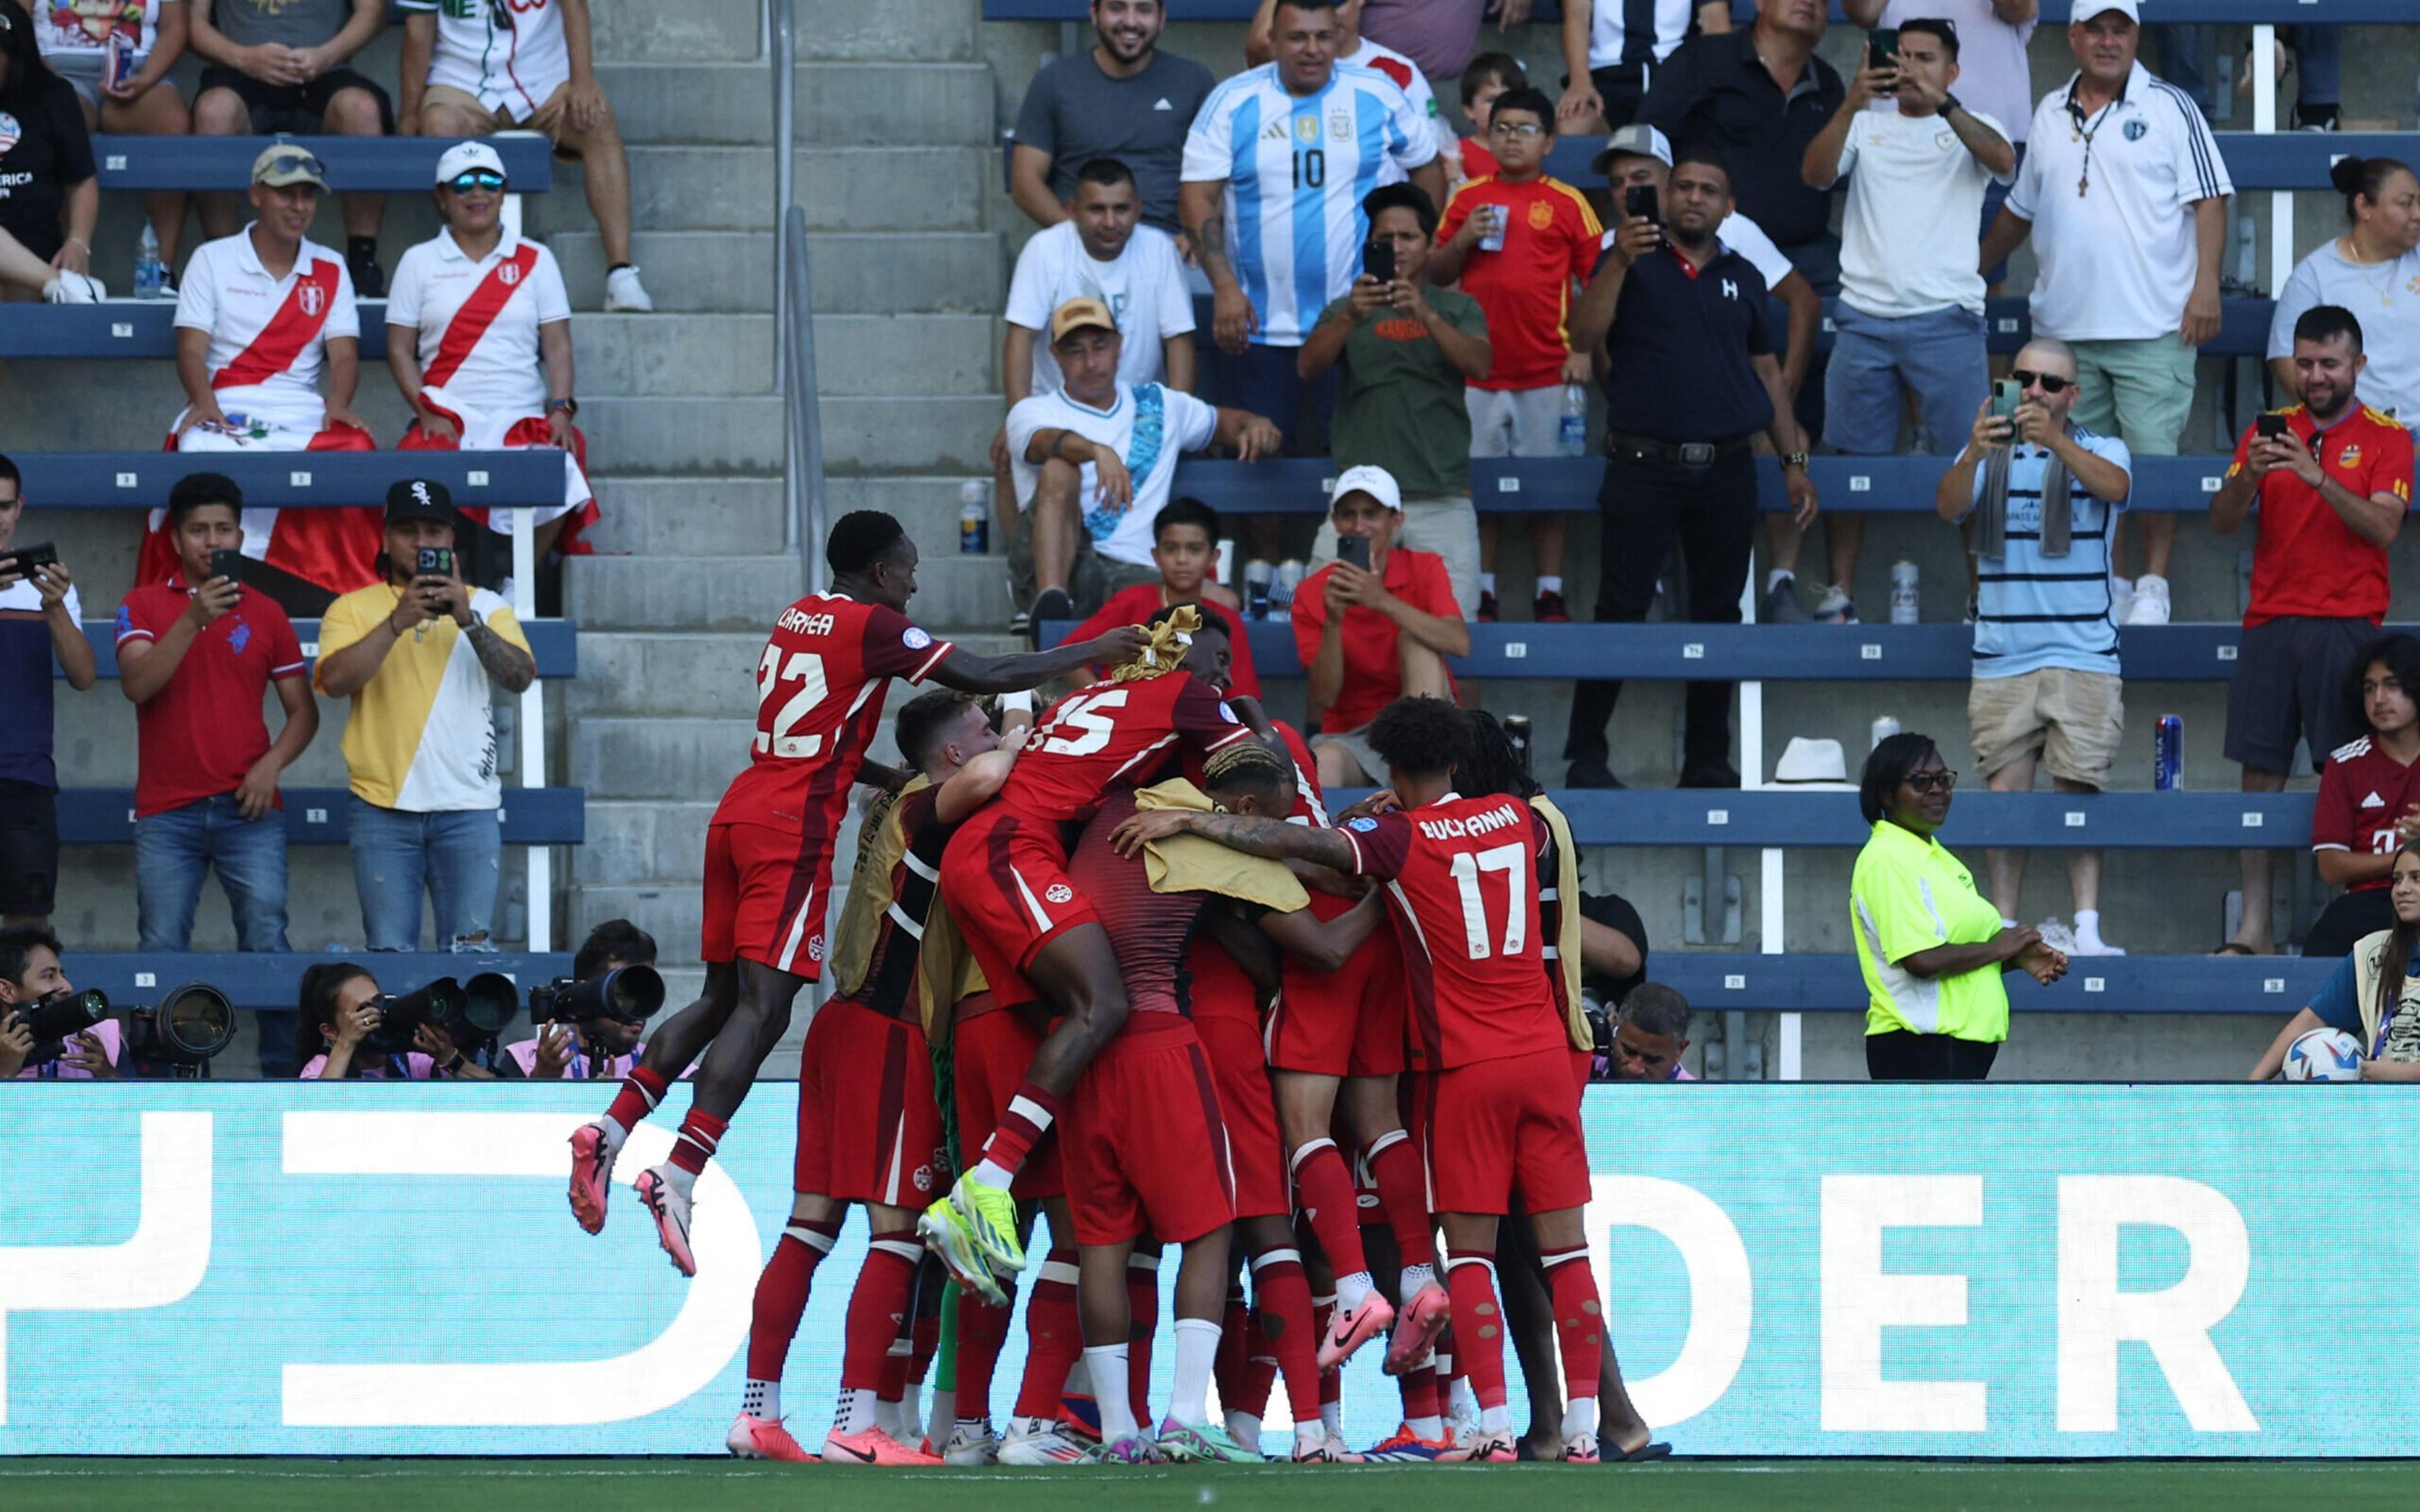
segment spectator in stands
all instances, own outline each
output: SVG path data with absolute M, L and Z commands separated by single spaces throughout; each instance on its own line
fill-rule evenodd
M 2406 841 L 2392 857 L 2390 922 L 2359 940 L 2307 1005 L 2291 1018 L 2255 1064 L 2248 1080 L 2261 1083 L 2275 1078 L 2292 1043 L 2304 1033 L 2327 1026 L 2354 1036 L 2364 1057 L 2360 1075 L 2366 1081 L 2420 1082 L 2420 847 Z
M 1806 443 L 1784 393 L 1763 279 L 1715 234 L 1733 206 L 1727 165 L 1709 149 L 1683 150 L 1669 176 L 1666 228 L 1627 214 L 1569 320 L 1575 348 L 1606 347 L 1606 468 L 1599 502 L 1602 516 L 1598 623 L 1643 621 L 1666 558 L 1677 537 L 1687 558 L 1688 612 L 1696 623 L 1738 623 L 1759 499 L 1751 439 L 1763 431 L 1779 455 L 1792 504 L 1802 527 L 1814 519 L 1819 501 L 1807 473 Z M 1682 786 L 1735 788 L 1740 779 L 1729 761 L 1730 684 L 1703 681 L 1688 685 Z M 1614 680 L 1578 683 L 1566 748 L 1571 787 L 1618 787 L 1609 766 L 1606 729 L 1622 686 Z
M 1065 383 L 1056 392 L 1031 395 L 1010 411 L 1006 426 L 1018 495 L 1031 500 L 1011 540 L 1011 568 L 1021 598 L 1031 603 L 1032 624 L 1074 618 L 1119 590 L 1162 578 L 1153 555 L 1153 523 L 1167 501 L 1179 455 L 1218 443 L 1249 461 L 1277 449 L 1278 428 L 1262 416 L 1209 405 L 1161 384 L 1132 384 L 1120 378 L 1124 344 L 1108 305 L 1094 298 L 1066 301 L 1050 316 L 1051 348 Z
M 2083 0 L 2068 31 L 2080 69 L 2064 87 L 2043 98 L 2034 116 L 2030 153 L 1983 247 L 1981 264 L 1990 268 L 2032 234 L 2040 270 L 2030 301 L 2033 332 L 2068 341 L 2076 352 L 2082 387 L 2075 416 L 2090 430 L 2121 438 L 2134 458 L 2175 455 L 2193 398 L 2195 349 L 2218 334 L 2221 318 L 2219 282 L 2230 180 L 2206 120 L 2183 92 L 2149 73 L 2136 60 L 2139 27 L 2135 0 Z M 2144 518 L 2144 566 L 2122 623 L 2163 625 L 2171 616 L 2168 573 L 2177 517 L 2159 512 Z
M 1399 184 L 1374 189 L 1362 202 L 1373 253 L 1384 248 L 1394 277 L 1383 281 L 1366 271 L 1356 277 L 1347 294 L 1327 305 L 1297 356 L 1303 378 L 1315 381 L 1333 367 L 1340 375 L 1330 452 L 1339 467 L 1383 466 L 1400 486 L 1403 544 L 1441 557 L 1466 619 L 1479 608 L 1479 539 L 1469 481 L 1472 424 L 1465 395 L 1467 382 L 1487 378 L 1494 360 L 1486 320 L 1479 302 L 1465 293 L 1434 285 L 1430 258 L 1438 224 L 1435 203 L 1417 186 Z M 1314 562 L 1335 554 L 1332 529 L 1314 543 Z
M 1233 694 L 1259 698 L 1261 693 L 1246 627 L 1239 614 L 1240 601 L 1233 591 L 1211 580 L 1221 535 L 1218 514 L 1200 500 L 1181 497 L 1159 510 L 1154 517 L 1152 559 L 1161 574 L 1157 583 L 1135 583 L 1109 596 L 1098 610 L 1067 635 L 1069 642 L 1092 640 L 1118 626 L 1145 623 L 1162 608 L 1195 603 L 1226 625 L 1232 652 L 1228 688 Z
M 192 49 L 206 60 L 193 111 L 193 130 L 206 135 L 322 134 L 372 137 L 393 134 L 395 124 L 390 98 L 382 87 L 347 64 L 376 39 L 386 21 L 385 0 L 191 0 Z M 353 292 L 365 299 L 382 298 L 387 285 L 376 252 L 384 195 L 352 193 L 342 196 L 347 240 L 345 260 Z M 240 218 L 234 195 L 201 194 L 198 208 L 206 235 L 222 239 L 236 234 Z
M 116 632 L 121 690 L 137 711 L 135 862 L 140 948 L 147 951 L 186 951 L 206 875 L 215 866 L 227 900 L 240 950 L 287 951 L 287 867 L 280 775 L 309 747 L 320 722 L 296 631 L 277 604 L 218 567 L 217 553 L 240 551 L 242 495 L 233 481 L 213 472 L 179 478 L 168 496 L 167 529 L 179 549 L 179 568 L 165 583 L 134 587 L 118 608 Z M 272 740 L 260 710 L 271 686 L 284 711 L 284 730 Z
M 537 560 L 597 517 L 584 468 L 585 439 L 577 426 L 570 310 L 557 261 L 544 245 L 504 232 L 501 212 L 508 187 L 502 159 L 485 142 L 467 141 L 449 147 L 437 162 L 434 198 L 444 224 L 436 237 L 407 251 L 396 266 L 387 314 L 387 360 L 396 386 L 416 416 L 397 449 L 556 449 L 564 457 L 565 501 L 533 515 L 533 538 Z M 490 531 L 509 531 L 508 521 L 479 510 Z
M 54 0 L 35 24 L 45 61 L 75 90 L 86 129 L 123 134 L 181 136 L 191 132 L 191 113 L 168 75 L 186 50 L 189 29 L 184 0 Z M 147 192 L 144 198 L 164 267 L 175 268 L 189 198 L 181 189 Z M 173 286 L 164 286 L 162 297 L 174 297 Z
M 2325 909 L 2304 943 L 2306 956 L 2339 956 L 2350 952 L 2357 940 L 2395 923 L 2388 892 L 2395 854 L 2420 837 L 2420 640 L 2400 633 L 2377 638 L 2365 648 L 2347 695 L 2367 733 L 2335 748 L 2322 765 L 2313 816 L 2312 846 L 2320 881 L 2344 889 Z
M 488 137 L 503 131 L 536 131 L 549 139 L 557 155 L 582 163 L 584 195 L 598 231 L 607 271 L 604 308 L 607 313 L 653 313 L 654 305 L 632 261 L 630 170 L 615 114 L 595 73 L 589 0 L 539 0 L 535 4 L 440 4 L 440 0 L 397 0 L 405 15 L 400 129 L 405 135 Z
M 1951 453 L 1984 401 L 1988 382 L 1983 280 L 1976 266 L 1977 243 L 1965 222 L 1979 217 L 1987 185 L 2012 178 L 2017 157 L 1996 119 L 1970 112 L 1948 91 L 1960 77 L 1958 33 L 1946 22 L 1916 18 L 1900 26 L 1893 57 L 1866 56 L 1840 108 L 1808 148 L 1801 168 L 1808 185 L 1827 189 L 1848 177 L 1836 343 L 1826 372 L 1824 440 L 1840 453 L 1871 457 L 1898 453 L 1901 414 L 1912 404 L 1916 416 L 1916 451 L 1936 455 Z M 1836 512 L 1826 528 L 1837 574 L 1825 597 L 1849 602 L 1852 584 L 1838 572 L 1854 569 L 1863 518 Z M 1883 98 L 1896 100 L 1895 112 L 1867 108 Z
M 1631 993 L 1621 1008 L 1614 1033 L 1613 1080 L 1674 1082 L 1697 1080 L 1681 1059 L 1689 1045 L 1690 1007 L 1678 991 L 1659 983 L 1647 983 Z
M 2022 969 L 2047 986 L 2064 975 L 2068 958 L 2043 942 L 2038 931 L 2004 924 L 1995 906 L 1975 890 L 1970 872 L 1935 837 L 1948 814 L 1955 779 L 1930 736 L 1903 732 L 1876 745 L 1861 775 L 1860 807 L 1872 833 L 1854 866 L 1849 918 L 1869 1001 L 1866 1043 L 1869 1072 L 1873 1080 L 1983 1080 L 2009 1029 L 2009 1003 L 2002 974 Z
M 260 217 L 239 234 L 203 244 L 189 262 L 177 304 L 178 375 L 189 403 L 172 425 L 172 443 L 180 452 L 369 451 L 376 443 L 350 407 L 359 385 L 359 321 L 352 280 L 334 253 L 305 239 L 326 182 L 321 163 L 302 147 L 281 144 L 265 147 L 253 164 L 251 199 Z M 308 613 L 375 575 L 376 521 L 367 509 L 257 511 L 244 522 L 255 582 L 293 612 Z M 137 569 L 137 582 L 161 582 L 174 568 L 178 550 L 155 521 Z
M 2292 117 L 2279 119 L 2279 129 L 2317 131 L 2337 131 L 2340 117 L 2342 26 L 2333 24 L 2275 27 L 2273 48 L 2273 69 L 2282 104 L 2282 86 L 2289 69 L 2298 75 Z M 2235 91 L 2240 99 L 2250 100 L 2255 93 L 2255 67 L 2248 37 Z M 2199 27 L 2164 29 L 2198 31 Z
M 49 929 L 31 923 L 0 928 L 0 1079 L 50 1079 L 88 1080 L 116 1078 L 123 1045 L 123 1031 L 115 1018 L 108 1018 L 62 1041 L 37 1042 L 20 1011 L 46 999 L 75 992 L 63 968 L 61 941 Z
M 1405 58 L 1430 81 L 1465 77 L 1486 54 L 1476 56 L 1482 20 L 1493 14 L 1500 36 L 1527 23 L 1532 9 L 1531 0 L 1364 0 L 1357 27 L 1365 38 Z
M 39 295 L 51 303 L 91 303 L 107 297 L 104 286 L 89 274 L 91 241 L 100 204 L 99 187 L 85 124 L 73 89 L 40 56 L 31 21 L 14 0 L 0 0 L 0 109 L 10 128 L 0 135 L 0 285 Z
M 1363 32 L 1360 23 L 1365 0 L 1334 0 L 1339 30 L 1334 52 L 1336 63 L 1378 71 L 1404 93 L 1416 116 L 1425 121 L 1440 151 L 1440 171 L 1450 160 L 1458 139 L 1441 114 L 1426 73 L 1409 57 Z M 1257 66 L 1269 62 L 1277 54 L 1272 41 L 1279 0 L 1262 0 L 1245 42 L 1247 64 Z M 1382 166 L 1376 182 L 1381 186 L 1398 180 L 1401 171 Z M 1441 203 L 1444 197 L 1442 180 L 1432 200 Z M 1448 8 L 1465 0 L 1443 0 Z
M 2362 312 L 2366 363 L 2359 384 L 2361 401 L 2410 427 L 2420 426 L 2420 181 L 2408 165 L 2392 159 L 2346 157 L 2332 165 L 2331 181 L 2346 196 L 2349 233 L 2325 242 L 2293 269 L 2274 307 L 2267 354 L 2280 388 L 2294 389 L 2293 330 L 2309 308 L 2325 302 Z
M 644 1024 L 607 1013 L 539 1024 L 535 1037 L 505 1046 L 497 1062 L 498 1078 L 616 1080 L 627 1075 L 644 1051 Z M 599 923 L 590 933 L 574 957 L 573 979 L 581 983 L 599 980 L 609 972 L 634 965 L 654 966 L 658 952 L 654 937 L 627 919 L 615 918 Z
M 306 968 L 302 981 L 300 1016 L 306 1027 L 303 1041 L 313 1053 L 298 1072 L 302 1079 L 376 1079 L 380 1080 L 492 1079 L 493 1073 L 470 1062 L 444 1029 L 424 1022 L 415 1027 L 411 1050 L 380 1055 L 364 1042 L 380 1029 L 382 1020 L 380 985 L 366 968 L 350 963 L 319 963 Z
M 1632 991 L 1645 982 L 1649 950 L 1648 933 L 1635 906 L 1620 895 L 1583 893 L 1581 898 L 1583 965 L 1583 993 L 1608 1009 L 1619 1009 Z
M 1312 572 L 1294 599 L 1291 615 L 1299 659 L 1307 671 L 1307 717 L 1320 732 L 1311 742 L 1322 787 L 1364 785 L 1382 780 L 1387 768 L 1367 741 L 1367 727 L 1381 709 L 1400 696 L 1453 697 L 1454 687 L 1445 658 L 1469 655 L 1469 633 L 1442 559 L 1431 552 L 1397 545 L 1403 516 L 1398 483 L 1383 468 L 1366 465 L 1349 469 L 1337 478 L 1329 517 L 1337 536 L 1367 542 L 1368 569 L 1341 558 Z
M 535 678 L 535 661 L 513 611 L 497 594 L 465 586 L 455 556 L 455 511 L 443 485 L 417 479 L 396 484 L 388 492 L 380 581 L 337 598 L 323 619 L 316 682 L 322 694 L 353 701 L 342 741 L 351 786 L 350 839 L 367 946 L 372 950 L 411 950 L 420 946 L 423 887 L 433 901 L 439 949 L 489 950 L 502 850 L 492 704 L 494 690 L 518 695 Z M 423 550 L 448 554 L 424 565 Z
M 1529 87 L 1525 69 L 1519 60 L 1509 54 L 1491 52 L 1474 57 L 1460 77 L 1461 102 L 1474 134 L 1457 141 L 1452 151 L 1461 179 L 1497 173 L 1499 167 L 1489 147 L 1493 105 L 1508 90 Z
M 1056 59 L 1037 72 L 1025 96 L 1012 132 L 1011 193 L 1018 208 L 1044 228 L 1069 218 L 1081 169 L 1097 159 L 1113 159 L 1128 166 L 1137 185 L 1144 223 L 1170 236 L 1181 232 L 1178 186 L 1188 131 L 1216 82 L 1211 70 L 1192 59 L 1159 52 L 1157 44 L 1168 16 L 1162 0 L 1091 0 L 1090 11 L 1097 40 L 1092 50 Z
M 1637 117 L 1652 76 L 1691 36 L 1726 34 L 1732 28 L 1730 0 L 1659 0 L 1646 8 L 1622 0 L 1564 0 L 1560 42 L 1566 68 L 1565 87 L 1557 108 L 1562 130 L 1580 134 L 1620 130 Z
M 1565 385 L 1589 381 L 1590 357 L 1570 347 L 1563 319 L 1577 284 L 1584 284 L 1599 257 L 1602 227 L 1583 193 L 1543 171 L 1556 129 L 1552 104 L 1543 93 L 1525 87 L 1495 98 L 1487 134 L 1496 146 L 1494 172 L 1468 181 L 1447 205 L 1428 270 L 1437 283 L 1459 283 L 1485 316 L 1493 365 L 1465 386 L 1474 457 L 1547 457 L 1560 455 Z M 1538 574 L 1532 617 L 1539 623 L 1563 623 L 1570 618 L 1563 594 L 1567 517 L 1558 511 L 1527 517 Z M 1477 619 L 1489 623 L 1497 617 L 1494 569 L 1499 521 L 1493 514 L 1479 517 L 1480 593 Z
M 2226 756 L 2242 764 L 2243 792 L 2278 792 L 2293 769 L 2298 740 L 2316 756 L 2343 747 L 2358 733 L 2359 723 L 2343 694 L 2390 603 L 2388 553 L 2411 502 L 2414 445 L 2410 432 L 2355 399 L 2364 361 L 2362 330 L 2350 310 L 2319 304 L 2299 317 L 2293 336 L 2298 404 L 2278 416 L 2263 415 L 2241 436 L 2226 480 L 2211 502 L 2211 528 L 2222 536 L 2242 528 L 2257 498 L 2259 508 L 2250 599 L 2228 698 Z M 2267 953 L 2272 948 L 2270 859 L 2266 851 L 2242 852 L 2243 918 L 2222 953 Z
M 83 692 L 96 682 L 95 654 L 81 625 L 81 606 L 68 567 L 57 560 L 29 565 L 14 544 L 25 505 L 19 469 L 0 455 L 0 705 L 9 712 L 0 723 L 0 925 L 37 924 L 53 913 L 58 871 L 57 781 L 54 756 L 54 656 L 72 689 Z
M 2123 441 L 2078 427 L 2069 419 L 2077 398 L 2076 362 L 2064 343 L 2039 337 L 2018 354 L 2011 377 L 2024 392 L 2013 420 L 1993 417 L 1988 400 L 1975 403 L 1969 439 L 1936 489 L 1937 511 L 1947 521 L 1975 520 L 1968 538 L 1979 565 L 1969 716 L 1978 771 L 1994 792 L 2031 792 L 2038 762 L 2047 766 L 2057 792 L 2083 794 L 2104 790 L 2124 727 L 2118 634 L 2110 588 L 2109 540 L 2131 492 L 2131 459 Z M 2067 955 L 2118 955 L 2099 933 L 2100 851 L 2080 849 L 2067 854 L 2074 914 L 2073 931 L 2054 918 L 2040 929 L 2045 943 Z M 2004 922 L 2014 924 L 2020 908 L 2024 851 L 1988 850 L 1990 891 Z

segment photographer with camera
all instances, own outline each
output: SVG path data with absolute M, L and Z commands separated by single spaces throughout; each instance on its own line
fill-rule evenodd
M 121 1027 L 113 1018 L 98 1017 L 76 1002 L 77 995 L 63 968 L 59 938 L 39 925 L 19 925 L 0 930 L 0 1079 L 111 1079 L 116 1077 L 124 1042 Z
M 300 1069 L 300 1079 L 335 1080 L 351 1079 L 493 1079 L 494 1073 L 471 1062 L 440 1017 L 434 988 L 399 997 L 384 995 L 367 968 L 351 963 L 316 964 L 303 973 L 299 1006 L 303 1045 L 313 1047 L 311 1058 Z
M 535 660 L 513 611 L 500 595 L 464 584 L 455 551 L 456 516 L 448 489 L 435 482 L 410 479 L 389 488 L 380 581 L 339 597 L 324 615 L 316 681 L 321 693 L 353 700 L 342 742 L 352 791 L 350 836 L 367 948 L 375 951 L 410 951 L 420 944 L 423 887 L 433 902 L 438 949 L 489 950 L 502 852 L 496 735 L 490 708 L 494 690 L 520 694 L 535 679 Z
M 618 1079 L 628 1073 L 644 1049 L 644 1026 L 662 1001 L 662 981 L 652 973 L 658 949 L 652 934 L 619 918 L 597 925 L 575 955 L 572 978 L 531 990 L 531 1013 L 539 1029 L 535 1038 L 504 1047 L 495 1064 L 500 1079 Z M 644 981 L 653 978 L 652 1007 Z M 646 969 L 623 978 L 622 973 L 635 967 Z
M 93 651 L 80 625 L 81 608 L 69 572 L 47 543 L 20 547 L 13 544 L 25 507 L 18 468 L 0 455 L 0 702 L 10 714 L 0 725 L 0 924 L 36 924 L 52 913 L 57 874 L 56 779 L 53 753 L 54 653 L 71 688 L 82 692 L 97 681 Z

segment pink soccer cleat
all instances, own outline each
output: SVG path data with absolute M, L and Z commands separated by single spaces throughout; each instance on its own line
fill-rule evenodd
M 1381 1293 L 1373 1289 L 1358 1306 L 1348 1312 L 1341 1306 L 1334 1313 L 1326 1335 L 1321 1342 L 1317 1356 L 1318 1366 L 1323 1372 L 1340 1368 L 1364 1343 L 1385 1332 L 1394 1323 L 1395 1311 Z
M 735 1458 L 801 1463 L 816 1463 L 816 1458 L 803 1449 L 780 1420 L 757 1418 L 743 1412 L 737 1416 L 726 1436 L 726 1448 Z
M 1464 1458 L 1467 1463 L 1512 1463 L 1518 1460 L 1518 1447 L 1511 1431 L 1482 1432 L 1469 1447 Z
M 690 1242 L 691 1197 L 670 1182 L 658 1167 L 643 1171 L 635 1182 L 636 1196 L 654 1218 L 661 1245 L 675 1267 L 684 1276 L 694 1277 L 697 1269 Z
M 826 1465 L 866 1465 L 936 1467 L 945 1464 L 941 1458 L 909 1448 L 877 1427 L 849 1436 L 833 1431 L 824 1443 L 822 1459 Z
M 1450 1302 L 1445 1288 L 1433 1282 L 1421 1288 L 1399 1313 L 1387 1352 L 1384 1368 L 1387 1375 L 1399 1375 L 1418 1367 L 1450 1320 Z
M 589 1234 L 600 1233 L 605 1222 L 613 1153 L 597 1124 L 584 1124 L 571 1135 L 572 1165 L 568 1191 L 569 1204 L 579 1225 Z

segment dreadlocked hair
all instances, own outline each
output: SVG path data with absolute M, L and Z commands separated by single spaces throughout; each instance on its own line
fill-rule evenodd
M 1235 741 L 1210 755 L 1203 764 L 1203 788 L 1214 793 L 1246 791 L 1272 807 L 1295 778 L 1290 758 L 1253 737 Z
M 1457 769 L 1455 785 L 1468 796 L 1507 795 L 1528 799 L 1544 790 L 1523 766 L 1517 750 L 1497 717 L 1484 710 L 1470 710 L 1466 712 L 1470 726 L 1468 753 Z

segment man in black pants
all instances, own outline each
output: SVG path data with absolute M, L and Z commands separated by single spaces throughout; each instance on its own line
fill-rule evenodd
M 1739 623 L 1759 496 L 1751 439 L 1763 430 L 1780 455 L 1794 516 L 1803 530 L 1817 515 L 1817 496 L 1806 470 L 1806 441 L 1784 393 L 1764 282 L 1749 264 L 1718 241 L 1714 231 L 1732 208 L 1730 173 L 1719 156 L 1704 148 L 1683 149 L 1670 175 L 1665 226 L 1627 214 L 1569 319 L 1574 350 L 1606 349 L 1607 406 L 1598 622 L 1640 623 L 1676 535 L 1684 549 L 1689 618 L 1696 623 Z M 1682 787 L 1737 787 L 1740 779 L 1729 760 L 1730 684 L 1697 681 L 1688 685 Z M 1578 683 L 1566 750 L 1569 787 L 1620 786 L 1607 765 L 1606 726 L 1622 685 L 1600 680 Z

